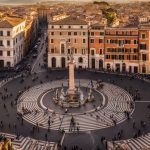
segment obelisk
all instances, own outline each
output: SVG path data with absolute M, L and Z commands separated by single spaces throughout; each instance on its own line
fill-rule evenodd
M 72 52 L 70 56 L 69 69 L 69 88 L 68 93 L 71 97 L 72 96 L 75 94 L 75 89 L 74 76 L 74 63 L 73 54 Z
M 71 62 L 69 64 L 69 93 L 70 95 L 74 95 L 75 86 L 74 83 L 74 64 L 75 63 Z

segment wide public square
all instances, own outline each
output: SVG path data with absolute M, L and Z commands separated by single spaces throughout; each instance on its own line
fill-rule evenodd
M 25 0 L 28 4 L 16 5 L 4 6 L 1 2 L 0 13 L 0 150 L 150 150 L 150 16 L 149 9 L 150 3 L 146 2 L 122 3 L 118 3 L 99 1 L 87 0 L 82 3 L 75 0 L 69 0 L 44 2 L 46 0 L 34 0 L 33 4 Z
M 21 135 L 25 137 L 31 137 L 38 140 L 46 140 L 52 142 L 60 143 L 62 149 L 68 148 L 70 149 L 74 146 L 88 150 L 101 148 L 104 149 L 107 147 L 102 140 L 113 141 L 134 138 L 141 136 L 150 132 L 150 123 L 149 108 L 150 86 L 148 82 L 143 80 L 138 79 L 133 76 L 123 75 L 118 75 L 110 73 L 100 72 L 96 71 L 80 70 L 75 70 L 76 87 L 80 84 L 85 86 L 83 90 L 86 94 L 91 79 L 96 87 L 96 81 L 102 80 L 103 87 L 95 89 L 94 93 L 95 101 L 87 103 L 78 107 L 63 107 L 56 104 L 51 96 L 54 95 L 55 88 L 64 84 L 64 87 L 67 87 L 68 73 L 68 69 L 64 70 L 54 70 L 44 71 L 40 73 L 27 74 L 23 74 L 6 82 L 1 88 L 1 103 L 0 108 L 1 120 L 1 131 L 7 133 Z

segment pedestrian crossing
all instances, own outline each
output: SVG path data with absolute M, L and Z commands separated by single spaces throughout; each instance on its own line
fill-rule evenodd
M 3 133 L 0 132 L 0 135 L 8 139 L 11 139 L 13 147 L 17 150 L 54 150 L 57 144 L 55 142 L 51 142 L 39 140 L 36 140 L 29 137 L 25 137 L 21 136 L 17 137 L 17 136 L 13 134 Z
M 133 111 L 130 106 L 130 103 L 133 102 L 132 98 L 129 94 L 129 93 L 117 86 L 112 84 L 107 83 L 103 83 L 104 85 L 102 90 L 96 92 L 100 92 L 103 93 L 107 100 L 107 104 L 101 109 L 95 109 L 95 108 L 91 111 L 83 113 L 74 114 L 56 114 L 58 113 L 53 114 L 52 111 L 48 111 L 47 113 L 40 107 L 37 101 L 40 96 L 40 95 L 49 90 L 52 90 L 63 83 L 64 86 L 68 84 L 69 83 L 65 80 L 61 81 L 54 81 L 49 83 L 41 84 L 31 88 L 20 96 L 19 102 L 17 106 L 17 110 L 21 113 L 22 113 L 22 107 L 30 112 L 26 114 L 23 117 L 25 120 L 35 125 L 38 123 L 40 127 L 45 128 L 49 128 L 48 120 L 50 116 L 50 129 L 55 130 L 65 130 L 66 132 L 70 132 L 71 126 L 70 124 L 72 116 L 73 116 L 75 122 L 74 129 L 77 130 L 77 128 L 81 131 L 87 131 L 101 129 L 110 127 L 123 121 L 126 119 L 125 111 L 131 112 Z M 80 80 L 80 84 L 84 87 L 87 87 L 89 80 Z M 96 85 L 96 81 L 93 81 L 94 85 Z
M 113 148 L 119 147 L 122 148 L 127 148 L 129 150 L 146 150 L 150 149 L 150 133 L 147 134 L 142 136 L 141 136 L 137 138 L 135 138 L 119 141 L 115 141 L 113 145 L 114 145 Z M 110 148 L 110 149 L 108 148 L 109 150 L 113 150 Z

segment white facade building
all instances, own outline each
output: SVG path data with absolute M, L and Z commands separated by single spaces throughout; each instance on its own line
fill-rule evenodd
M 25 20 L 18 18 L 13 18 L 5 17 L 0 23 L 0 68 L 5 67 L 14 67 L 17 63 L 21 61 L 23 57 L 24 47 L 24 36 Z

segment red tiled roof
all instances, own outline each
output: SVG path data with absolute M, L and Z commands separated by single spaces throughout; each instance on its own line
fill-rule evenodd
M 87 22 L 83 20 L 77 19 L 79 18 L 72 17 L 69 17 L 62 19 L 58 21 L 52 22 L 49 23 L 52 25 L 87 25 Z

